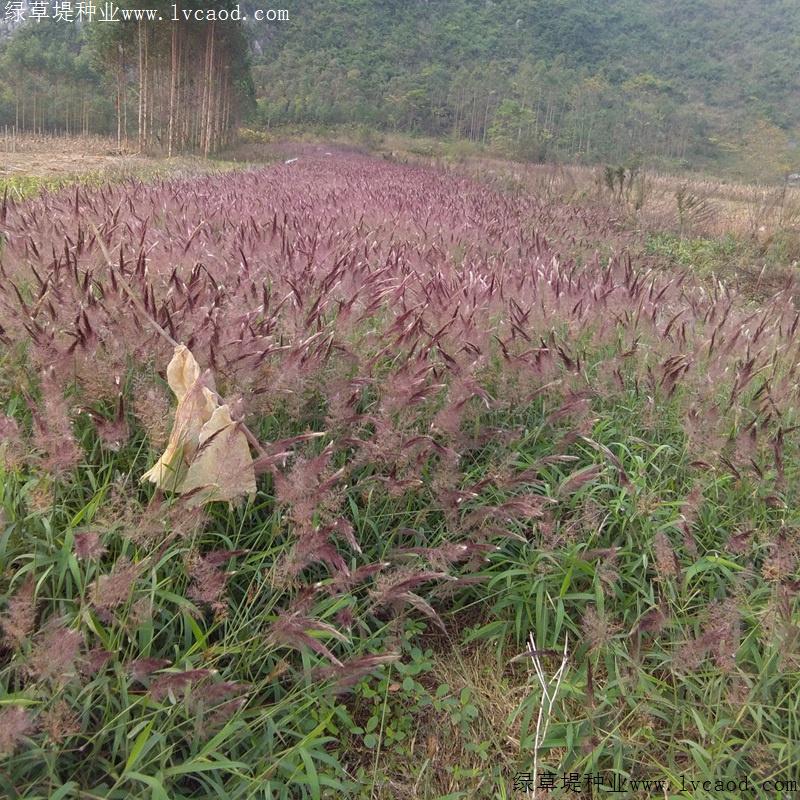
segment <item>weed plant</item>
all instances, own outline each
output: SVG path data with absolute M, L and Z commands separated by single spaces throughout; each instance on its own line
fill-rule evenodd
M 610 209 L 588 209 L 551 196 L 499 192 L 468 178 L 346 155 L 308 155 L 267 170 L 71 188 L 23 201 L 6 196 L 0 208 L 0 338 L 2 342 L 0 443 L 0 794 L 15 798 L 504 798 L 518 795 L 514 778 L 538 770 L 538 797 L 560 796 L 565 778 L 597 793 L 612 780 L 626 780 L 632 796 L 675 796 L 691 781 L 747 781 L 764 792 L 800 781 L 800 608 L 797 411 L 800 318 L 789 286 L 754 309 L 721 283 L 709 289 L 685 272 L 649 270 L 636 260 L 643 244 Z M 261 442 L 258 492 L 240 505 L 193 503 L 139 482 L 168 437 L 171 404 L 163 373 L 172 351 L 141 311 L 188 347 Z M 543 665 L 555 673 L 568 637 L 568 661 L 544 742 L 535 748 L 542 694 L 527 643 L 532 633 Z M 668 781 L 670 789 L 632 785 L 643 779 Z M 722 796 L 700 786 L 692 797 Z

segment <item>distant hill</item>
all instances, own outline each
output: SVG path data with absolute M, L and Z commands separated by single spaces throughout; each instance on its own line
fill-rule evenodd
M 309 0 L 293 11 L 291 23 L 273 26 L 261 35 L 254 26 L 249 32 L 255 48 L 254 74 L 263 123 L 330 123 L 358 120 L 385 128 L 489 141 L 515 155 L 537 158 L 552 155 L 584 160 L 625 159 L 640 151 L 648 157 L 687 163 L 746 159 L 747 150 L 763 148 L 765 132 L 775 148 L 773 169 L 782 170 L 792 160 L 791 139 L 800 119 L 800 4 L 783 0 L 475 0 L 350 1 Z
M 498 153 L 518 158 L 622 163 L 642 158 L 664 166 L 728 168 L 750 177 L 772 177 L 800 170 L 800 155 L 794 145 L 800 118 L 800 3 L 781 0 L 305 0 L 281 3 L 290 16 L 287 22 L 255 22 L 256 2 L 241 2 L 257 105 L 248 124 L 253 127 L 361 124 L 368 128 L 449 137 L 484 143 Z M 24 34 L 20 27 L 0 42 L 0 123 L 20 124 L 21 107 L 30 126 L 34 98 L 41 93 L 38 113 L 44 126 L 58 126 L 56 97 L 47 107 L 47 72 L 63 86 L 80 84 L 80 103 L 91 108 L 92 127 L 114 129 L 116 98 L 107 91 L 116 77 L 86 54 L 84 31 L 47 31 L 41 25 L 41 50 L 35 59 L 28 29 L 24 57 L 9 44 Z M 153 22 L 148 47 L 169 47 L 168 24 Z M 135 106 L 137 80 L 132 74 L 125 87 L 125 102 Z M 123 69 L 137 70 L 135 43 Z M 25 71 L 43 76 L 34 88 Z M 121 3 L 143 9 L 159 3 Z M 47 54 L 55 47 L 61 52 L 60 61 Z M 68 59 L 81 59 L 78 69 Z

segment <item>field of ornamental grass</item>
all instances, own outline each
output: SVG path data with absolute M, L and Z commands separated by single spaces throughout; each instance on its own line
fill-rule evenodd
M 791 282 L 759 297 L 679 266 L 688 230 L 655 231 L 629 224 L 633 200 L 622 190 L 602 204 L 461 175 L 347 154 L 307 152 L 291 164 L 219 174 L 69 186 L 33 199 L 3 198 L 0 210 L 0 796 L 12 798 L 128 799 L 601 797 L 623 785 L 629 797 L 735 797 L 743 780 L 755 797 L 800 798 L 800 453 L 800 316 Z M 140 481 L 168 442 L 175 402 L 164 378 L 174 345 L 184 343 L 253 438 L 258 491 L 236 503 L 198 502 Z M 703 221 L 684 193 L 687 224 Z

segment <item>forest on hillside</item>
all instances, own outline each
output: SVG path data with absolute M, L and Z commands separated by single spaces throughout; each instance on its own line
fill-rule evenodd
M 215 8 L 241 7 L 243 22 L 195 21 L 67 24 L 46 19 L 17 26 L 0 40 L 0 123 L 28 130 L 65 130 L 116 134 L 127 143 L 208 153 L 226 146 L 238 125 L 268 131 L 355 125 L 371 130 L 440 137 L 482 144 L 503 156 L 533 161 L 622 162 L 639 157 L 661 167 L 730 169 L 743 177 L 773 179 L 798 169 L 794 138 L 800 115 L 798 91 L 800 7 L 786 0 L 680 0 L 676 1 L 590 0 L 377 0 L 309 0 L 301 4 L 285 3 L 286 20 L 269 23 L 253 20 L 256 3 L 219 3 Z M 167 20 L 171 3 L 125 3 L 122 7 L 163 9 Z

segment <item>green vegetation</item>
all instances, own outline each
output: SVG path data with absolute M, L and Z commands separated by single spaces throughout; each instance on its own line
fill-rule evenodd
M 0 178 L 0 193 L 15 200 L 36 196 L 44 192 L 51 192 L 78 183 L 86 185 L 96 184 L 102 181 L 100 175 L 90 174 L 83 174 L 79 176 L 59 176 L 49 177 L 17 176 L 5 178 Z

